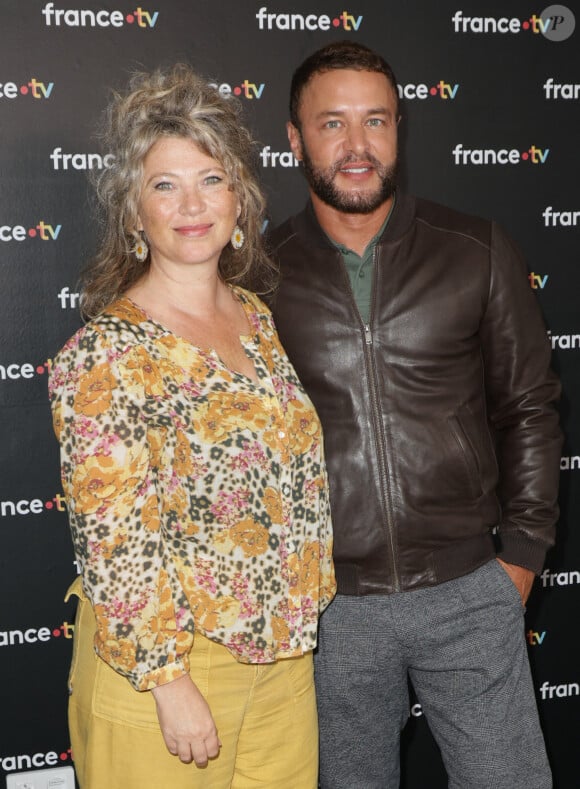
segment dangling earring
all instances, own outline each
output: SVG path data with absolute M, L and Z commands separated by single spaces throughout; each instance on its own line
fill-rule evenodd
M 144 233 L 142 231 L 137 235 L 137 239 L 134 247 L 133 248 L 133 252 L 138 261 L 142 263 L 146 260 L 149 253 L 149 249 L 145 239 Z
M 236 250 L 242 249 L 245 239 L 245 235 L 237 223 L 232 233 L 231 240 L 232 247 Z

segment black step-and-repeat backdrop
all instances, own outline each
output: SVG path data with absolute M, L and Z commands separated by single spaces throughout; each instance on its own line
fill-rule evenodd
M 562 419 L 567 438 L 562 456 L 561 511 L 557 542 L 535 587 L 525 623 L 540 711 L 558 789 L 577 789 L 580 716 L 580 414 L 580 153 L 580 8 L 577 0 L 564 5 L 534 5 L 535 0 L 492 2 L 485 0 L 348 0 L 348 8 L 333 0 L 321 2 L 250 0 L 150 0 L 99 2 L 1 0 L 0 7 L 0 409 L 2 473 L 0 479 L 0 785 L 44 787 L 70 770 L 71 757 L 66 725 L 66 678 L 72 643 L 74 604 L 63 602 L 64 591 L 76 574 L 59 476 L 58 448 L 52 432 L 46 388 L 50 359 L 79 324 L 77 278 L 97 239 L 90 207 L 87 172 L 107 166 L 107 154 L 92 135 L 111 88 L 124 85 L 130 71 L 188 60 L 225 94 L 238 96 L 259 141 L 260 165 L 273 223 L 300 209 L 307 191 L 284 134 L 291 71 L 306 55 L 330 40 L 348 37 L 377 48 L 394 67 L 403 101 L 402 137 L 404 186 L 413 192 L 466 211 L 499 219 L 524 250 L 529 263 L 530 283 L 544 311 L 551 338 L 555 366 L 563 381 Z M 419 704 L 413 704 L 404 739 L 406 789 L 440 789 L 447 783 Z M 15 778 L 32 770 L 39 781 Z

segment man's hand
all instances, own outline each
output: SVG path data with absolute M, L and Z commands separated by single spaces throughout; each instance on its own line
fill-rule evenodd
M 498 557 L 496 557 L 501 566 L 509 576 L 520 594 L 522 601 L 522 605 L 525 605 L 530 594 L 535 577 L 534 572 L 526 568 L 516 565 L 507 563 Z
M 178 756 L 183 763 L 190 763 L 193 759 L 198 767 L 204 767 L 209 759 L 217 756 L 221 745 L 209 706 L 189 675 L 184 675 L 178 679 L 152 689 L 156 704 L 158 718 L 165 743 L 170 753 Z

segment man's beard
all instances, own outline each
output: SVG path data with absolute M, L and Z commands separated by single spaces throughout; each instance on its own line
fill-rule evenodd
M 384 165 L 367 151 L 358 158 L 351 154 L 324 170 L 315 167 L 304 145 L 302 145 L 303 168 L 305 176 L 313 192 L 321 201 L 343 213 L 365 214 L 372 213 L 394 194 L 397 176 L 397 159 L 390 165 Z M 335 184 L 334 179 L 336 174 L 347 164 L 360 161 L 371 162 L 379 178 L 379 185 L 374 191 L 342 191 Z

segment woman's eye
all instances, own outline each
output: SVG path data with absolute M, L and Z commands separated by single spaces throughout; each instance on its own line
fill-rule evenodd
M 204 180 L 205 185 L 211 185 L 220 183 L 224 180 L 219 176 L 217 175 L 209 175 L 211 176 L 207 176 Z
M 170 182 L 164 181 L 156 184 L 155 184 L 154 188 L 159 191 L 163 191 L 172 189 L 172 185 Z

